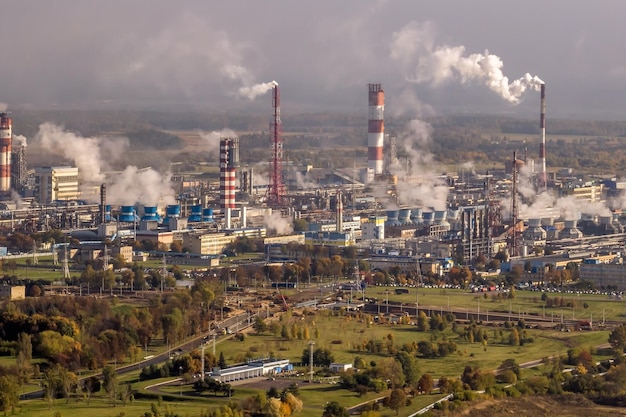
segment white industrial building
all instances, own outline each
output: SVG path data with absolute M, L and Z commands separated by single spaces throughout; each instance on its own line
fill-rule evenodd
M 273 375 L 292 370 L 293 368 L 288 359 L 276 359 L 270 358 L 247 362 L 246 364 L 231 367 L 223 369 L 215 368 L 209 374 L 210 377 L 221 382 L 230 382 L 269 375 Z

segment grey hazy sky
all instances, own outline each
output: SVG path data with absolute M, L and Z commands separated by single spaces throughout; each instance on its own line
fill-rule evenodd
M 272 0 L 177 1 L 151 0 L 58 0 L 6 1 L 2 6 L 3 63 L 0 67 L 0 100 L 13 107 L 179 108 L 183 110 L 263 109 L 270 97 L 266 94 L 251 101 L 238 95 L 239 88 L 276 80 L 281 86 L 283 111 L 362 110 L 366 105 L 366 83 L 379 81 L 385 89 L 389 112 L 426 115 L 430 112 L 495 112 L 528 115 L 538 112 L 538 93 L 526 91 L 517 106 L 509 103 L 485 86 L 485 81 L 474 77 L 463 83 L 456 69 L 438 82 L 415 73 L 431 71 L 423 49 L 404 44 L 400 56 L 391 54 L 395 36 L 411 25 L 420 28 L 422 37 L 414 43 L 426 43 L 430 53 L 442 47 L 466 47 L 461 55 L 484 54 L 486 50 L 502 59 L 504 74 L 512 80 L 529 73 L 541 77 L 547 84 L 548 117 L 568 117 L 585 115 L 596 118 L 623 119 L 626 115 L 626 2 L 605 0 L 578 2 L 566 0 L 512 2 L 499 0 L 433 1 L 401 0 L 378 1 L 358 0 Z M 406 78 L 421 79 L 419 83 L 408 82 Z

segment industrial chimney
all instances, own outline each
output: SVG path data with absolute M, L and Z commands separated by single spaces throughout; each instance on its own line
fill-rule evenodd
M 368 168 L 372 171 L 374 175 L 379 175 L 383 173 L 383 157 L 384 135 L 384 92 L 380 84 L 368 84 L 369 95 L 368 134 Z
M 235 206 L 236 169 L 239 165 L 239 138 L 235 137 L 233 138 L 221 138 L 220 143 L 220 206 L 224 215 L 226 229 L 230 228 L 231 211 Z
M 0 113 L 0 193 L 9 193 L 11 188 L 11 168 L 12 134 L 12 120 L 7 113 Z
M 546 130 L 545 117 L 546 106 L 545 101 L 545 83 L 542 83 L 540 89 L 541 93 L 540 116 L 540 138 L 541 140 L 539 154 L 539 185 L 540 189 L 545 190 L 547 189 L 546 155 L 545 142 L 545 128 Z

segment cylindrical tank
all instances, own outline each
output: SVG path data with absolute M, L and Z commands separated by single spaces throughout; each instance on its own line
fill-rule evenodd
M 435 224 L 441 224 L 445 222 L 446 222 L 447 216 L 447 211 L 435 211 L 434 214 L 434 220 Z
M 122 206 L 121 208 L 121 212 L 119 217 L 119 221 L 122 222 L 134 222 L 135 220 L 135 207 L 133 206 Z
M 432 212 L 424 211 L 422 214 L 423 218 L 423 222 L 426 224 L 433 224 L 434 218 L 434 213 Z
M 411 219 L 412 223 L 418 224 L 423 222 L 422 211 L 422 209 L 420 208 L 413 208 L 415 209 L 411 209 Z
M 158 215 L 157 212 L 157 207 L 155 206 L 144 206 L 144 213 L 141 219 L 143 221 L 156 221 L 160 220 Z
M 202 206 L 200 205 L 192 205 L 191 208 L 190 214 L 188 218 L 188 222 L 198 222 L 202 221 Z
M 399 223 L 404 224 L 409 224 L 410 222 L 410 218 L 411 210 L 409 209 L 401 209 L 399 212 L 398 219 Z
M 180 215 L 181 209 L 180 205 L 167 205 L 166 208 L 166 216 L 169 217 L 179 217 Z
M 387 224 L 390 225 L 395 226 L 399 224 L 399 211 L 397 210 L 388 210 L 386 211 L 387 217 Z
M 213 208 L 206 208 L 202 210 L 202 221 L 211 223 L 215 221 L 214 220 Z

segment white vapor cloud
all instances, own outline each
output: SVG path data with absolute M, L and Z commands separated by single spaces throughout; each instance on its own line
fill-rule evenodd
M 528 89 L 538 90 L 543 82 L 540 78 L 527 73 L 520 78 L 512 81 L 503 73 L 504 64 L 501 58 L 488 52 L 467 54 L 464 46 L 436 45 L 434 38 L 434 25 L 427 23 L 422 24 L 412 21 L 404 26 L 400 31 L 394 33 L 391 48 L 391 58 L 398 62 L 405 72 L 407 80 L 414 83 L 429 83 L 437 85 L 451 79 L 456 79 L 462 84 L 473 80 L 481 81 L 490 89 L 510 103 L 518 103 L 522 94 Z

